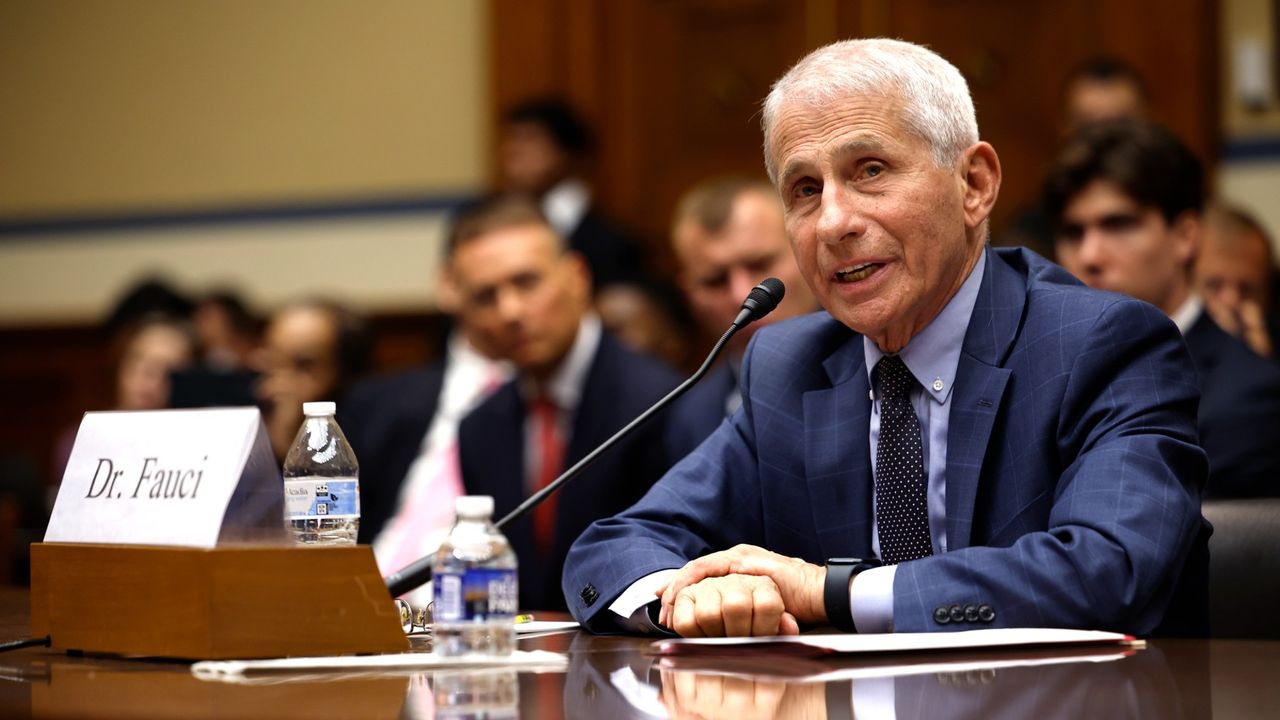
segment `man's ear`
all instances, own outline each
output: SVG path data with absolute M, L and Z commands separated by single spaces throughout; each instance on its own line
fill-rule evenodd
M 1200 214 L 1191 210 L 1187 210 L 1178 215 L 1170 225 L 1170 233 L 1173 240 L 1172 247 L 1176 259 L 1183 265 L 1189 268 L 1195 261 L 1199 254 L 1202 240 L 1202 222 Z
M 1002 176 L 1000 162 L 995 150 L 988 142 L 978 142 L 969 148 L 962 154 L 958 167 L 960 178 L 963 183 L 965 220 L 968 227 L 975 228 L 988 218 L 997 199 Z
M 566 270 L 581 300 L 589 307 L 592 301 L 593 291 L 593 280 L 590 268 L 583 256 L 576 251 L 570 250 L 564 252 L 562 259 L 566 264 Z

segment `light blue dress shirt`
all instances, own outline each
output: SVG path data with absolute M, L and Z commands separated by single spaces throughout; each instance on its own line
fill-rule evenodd
M 918 383 L 910 392 L 910 399 L 921 426 L 924 460 L 928 476 L 927 507 L 933 553 L 939 554 L 947 551 L 945 520 L 947 436 L 949 425 L 950 401 L 961 352 L 987 262 L 985 251 L 960 288 L 938 315 L 900 351 L 899 355 Z M 859 632 L 883 632 L 891 630 L 893 611 L 892 587 L 896 566 L 869 569 L 856 576 L 851 588 L 851 604 L 855 625 Z M 864 336 L 865 366 L 872 392 L 869 441 L 871 464 L 874 479 L 880 426 L 880 398 L 874 384 L 873 369 L 884 354 L 872 341 Z M 878 522 L 873 523 L 872 548 L 878 558 L 880 551 Z M 873 492 L 873 518 L 876 513 Z

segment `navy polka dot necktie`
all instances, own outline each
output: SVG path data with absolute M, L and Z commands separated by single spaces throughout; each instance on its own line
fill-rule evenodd
M 917 383 L 899 356 L 886 355 L 877 363 L 874 372 L 880 395 L 880 419 L 876 461 L 875 493 L 878 533 L 882 563 L 890 565 L 932 555 L 927 509 L 927 475 L 924 469 L 921 427 L 910 400 L 909 392 Z

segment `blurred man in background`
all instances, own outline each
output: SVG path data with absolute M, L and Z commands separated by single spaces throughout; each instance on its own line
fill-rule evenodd
M 1063 86 L 1064 116 L 1063 132 L 1068 136 L 1087 123 L 1127 118 L 1140 119 L 1147 117 L 1148 99 L 1145 82 L 1134 68 L 1118 58 L 1107 56 L 1096 56 L 1086 60 L 1072 70 Z
M 584 260 L 571 250 L 530 202 L 510 196 L 483 204 L 459 217 L 449 241 L 448 271 L 458 293 L 460 322 L 473 329 L 480 344 L 513 365 L 517 374 L 463 420 L 457 434 L 463 482 L 468 493 L 494 496 L 498 518 L 550 482 L 673 388 L 679 377 L 659 361 L 627 349 L 603 331 L 598 317 L 591 311 L 591 281 Z M 558 582 L 565 555 L 572 541 L 594 520 L 622 510 L 641 497 L 670 464 L 662 450 L 664 418 L 660 415 L 602 456 L 569 487 L 557 493 L 523 519 L 503 529 L 519 558 L 520 607 L 536 609 L 564 609 Z
M 542 98 L 520 103 L 507 112 L 502 126 L 498 153 L 502 188 L 507 191 L 523 194 L 537 202 L 543 214 L 558 234 L 567 239 L 568 246 L 586 260 L 597 289 L 618 282 L 636 279 L 642 275 L 643 261 L 637 242 L 593 207 L 591 191 L 585 177 L 594 143 L 589 127 L 566 102 L 554 98 Z
M 257 393 L 263 408 L 265 425 L 275 454 L 282 462 L 303 421 L 302 404 L 314 401 L 338 401 L 350 383 L 367 371 L 370 353 L 370 344 L 363 320 L 347 308 L 333 301 L 321 299 L 306 299 L 287 304 L 271 316 L 264 332 L 258 367 L 261 373 Z
M 1280 491 L 1280 370 L 1221 329 L 1210 317 L 1192 282 L 1192 268 L 1201 245 L 1204 188 L 1200 163 L 1182 142 L 1162 127 L 1136 121 L 1117 121 L 1086 126 L 1067 144 L 1045 183 L 1045 203 L 1057 228 L 1056 246 L 1059 263 L 1091 287 L 1123 293 L 1154 305 L 1174 320 L 1183 334 L 1197 368 L 1201 397 L 1198 416 L 1200 440 L 1211 464 L 1205 497 L 1273 495 Z
M 1213 320 L 1224 330 L 1243 341 L 1253 350 L 1264 357 L 1274 357 L 1275 318 L 1268 316 L 1271 305 L 1273 279 L 1276 271 L 1272 244 L 1267 232 L 1256 219 L 1243 210 L 1227 206 L 1216 206 L 1205 214 L 1203 241 L 1195 266 L 1195 287 Z
M 743 352 L 749 339 L 759 327 L 817 309 L 817 303 L 797 268 L 784 225 L 782 206 L 775 189 L 765 180 L 728 177 L 707 180 L 689 189 L 677 203 L 672 222 L 672 243 L 679 266 L 678 280 L 701 331 L 706 350 L 730 327 L 750 289 L 767 277 L 778 277 L 787 288 L 782 303 L 769 316 L 736 334 L 718 365 L 680 400 L 672 414 L 668 448 L 675 459 L 686 455 L 742 404 L 737 382 Z
M 454 500 L 464 493 L 458 460 L 457 431 L 461 419 L 511 376 L 508 364 L 490 359 L 494 351 L 458 314 L 457 293 L 446 271 L 437 280 L 437 308 L 456 319 L 444 343 L 443 356 L 420 367 L 358 383 L 339 406 L 339 419 L 361 463 L 361 542 L 371 544 L 381 571 L 388 575 L 435 551 L 454 521 Z M 409 594 L 410 603 L 423 607 L 432 600 L 424 587 Z
M 1142 119 L 1148 115 L 1148 97 L 1145 82 L 1135 68 L 1116 57 L 1100 55 L 1085 59 L 1069 72 L 1062 86 L 1061 95 L 1063 112 L 1059 124 L 1062 137 L 1067 139 L 1081 127 L 1089 123 L 1127 118 Z M 997 243 L 1004 246 L 1024 246 L 1047 258 L 1054 257 L 1054 234 L 1052 225 L 1041 200 L 1021 210 Z
M 691 323 L 678 291 L 664 283 L 652 281 L 631 281 L 609 285 L 596 293 L 595 310 L 600 317 L 605 330 L 633 349 L 659 358 L 676 368 L 684 368 L 689 362 Z

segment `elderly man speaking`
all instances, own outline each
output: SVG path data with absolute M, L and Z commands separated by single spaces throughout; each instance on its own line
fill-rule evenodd
M 973 103 L 959 70 L 924 47 L 881 39 L 838 42 L 808 55 L 774 85 L 763 114 L 766 167 L 784 203 L 787 229 L 800 269 L 825 310 L 759 330 L 745 354 L 741 372 L 743 406 L 629 510 L 591 525 L 570 551 L 561 583 L 573 615 L 595 632 L 663 630 L 689 636 L 790 634 L 813 624 L 860 632 L 952 630 L 1025 626 L 1099 628 L 1142 634 L 1200 634 L 1206 630 L 1207 525 L 1199 512 L 1207 460 L 1196 443 L 1194 370 L 1174 324 L 1149 304 L 1080 286 L 1067 272 L 1027 251 L 986 248 L 987 225 L 1002 178 L 997 153 L 978 134 Z

